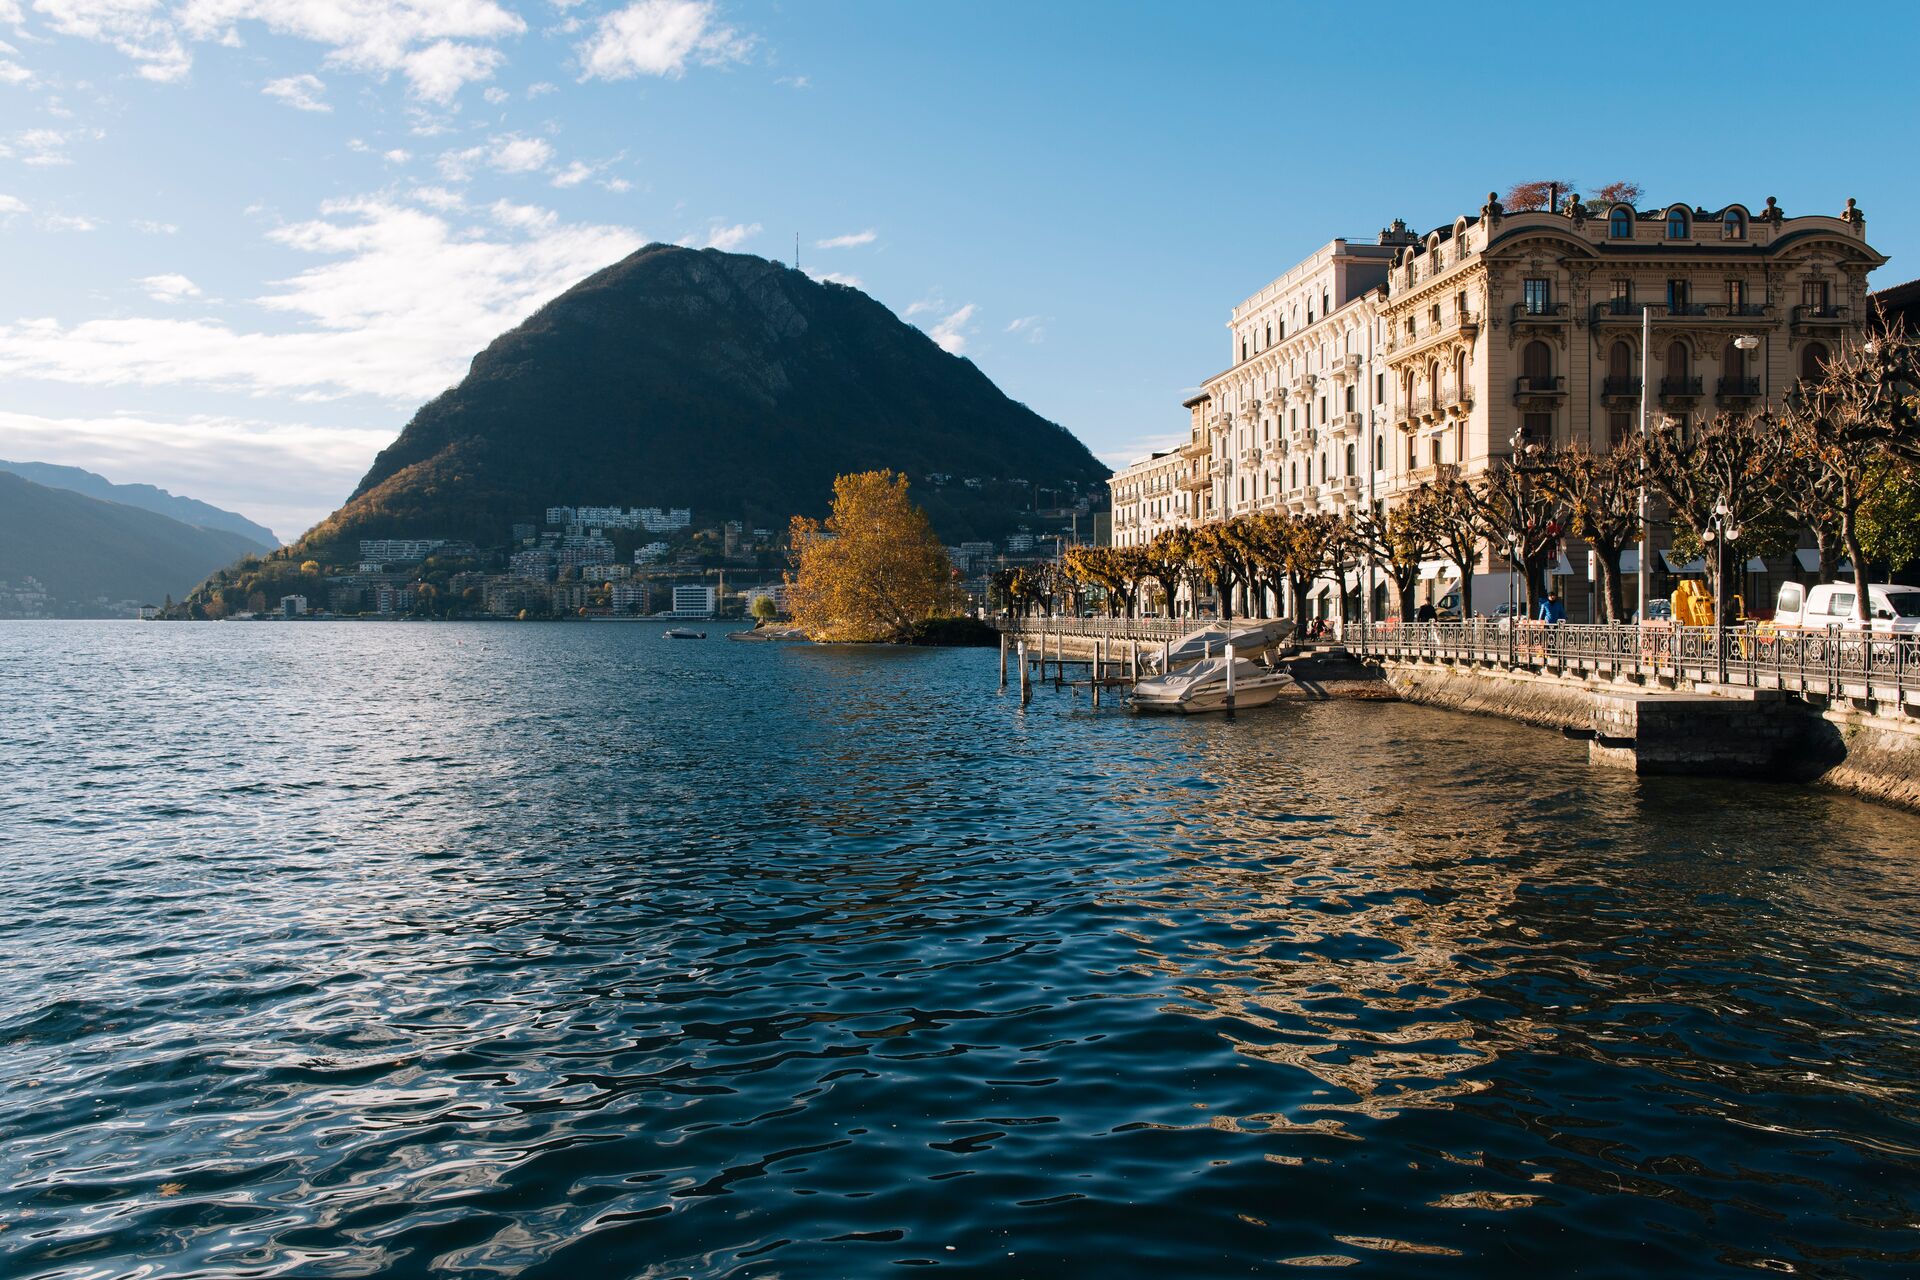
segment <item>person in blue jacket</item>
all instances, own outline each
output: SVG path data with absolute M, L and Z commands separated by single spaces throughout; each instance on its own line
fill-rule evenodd
M 1540 621 L 1548 623 L 1560 623 L 1566 620 L 1566 609 L 1557 591 L 1550 592 L 1542 604 L 1538 616 Z

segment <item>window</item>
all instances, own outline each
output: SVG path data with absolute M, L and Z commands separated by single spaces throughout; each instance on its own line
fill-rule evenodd
M 1667 283 L 1667 308 L 1670 315 L 1686 315 L 1689 302 L 1688 282 L 1682 279 L 1670 279 Z
M 1670 240 L 1680 240 L 1687 239 L 1690 233 L 1688 216 L 1683 209 L 1675 208 L 1668 213 L 1666 224 L 1666 238 Z
M 1632 414 L 1625 410 L 1614 410 L 1609 412 L 1609 447 L 1617 449 L 1627 438 L 1632 429 Z
M 1723 375 L 1728 381 L 1737 383 L 1745 379 L 1746 353 L 1730 340 L 1722 350 L 1722 365 Z
M 1375 470 L 1385 470 L 1385 444 L 1384 437 L 1376 438 Z
M 1356 474 L 1356 446 L 1350 442 L 1345 447 L 1345 474 L 1349 476 Z
M 1442 314 L 1440 305 L 1436 303 L 1430 307 L 1430 322 L 1433 327 L 1438 328 L 1442 322 Z
M 1829 304 L 1829 289 L 1827 281 L 1815 280 L 1804 281 L 1802 287 L 1802 306 L 1818 312 L 1826 312 Z
M 1285 320 L 1283 316 L 1278 323 L 1278 336 L 1279 340 L 1285 341 Z
M 1610 350 L 1608 374 L 1609 378 L 1623 384 L 1632 377 L 1632 356 L 1631 349 L 1625 341 L 1616 341 Z
M 1616 315 L 1632 314 L 1632 287 L 1630 279 L 1622 279 L 1613 280 L 1610 304 L 1610 313 Z
M 1524 312 L 1529 315 L 1548 315 L 1550 303 L 1549 280 L 1545 278 L 1526 278 L 1523 284 L 1523 304 Z
M 1320 419 L 1323 425 L 1327 422 L 1328 418 L 1327 403 L 1327 398 L 1323 396 L 1319 398 L 1319 405 Z
M 1435 436 L 1430 439 L 1430 461 L 1432 465 L 1438 466 L 1442 460 L 1442 443 L 1439 437 Z
M 1248 345 L 1246 339 L 1242 338 L 1240 345 L 1240 359 L 1243 361 L 1248 358 Z
M 1747 301 L 1745 281 L 1737 279 L 1730 279 L 1727 283 L 1727 295 L 1729 307 L 1729 314 L 1736 315 L 1744 314 Z
M 1384 403 L 1385 395 L 1384 372 L 1376 374 L 1376 403 Z
M 1410 471 L 1417 467 L 1416 441 L 1410 436 L 1407 442 L 1407 466 Z
M 1467 358 L 1465 352 L 1458 352 L 1455 357 L 1453 373 L 1453 396 L 1456 401 L 1462 402 L 1466 399 L 1467 377 Z
M 1529 343 L 1523 353 L 1523 376 L 1528 390 L 1551 391 L 1553 382 L 1551 349 L 1545 342 L 1536 340 Z
M 1551 442 L 1553 417 L 1551 413 L 1528 413 L 1523 416 L 1522 434 L 1524 441 L 1543 446 Z
M 1416 324 L 1416 320 L 1414 316 L 1410 315 L 1406 317 L 1405 326 L 1406 337 L 1410 340 L 1416 337 L 1417 331 Z
M 1631 239 L 1633 235 L 1633 214 L 1631 208 L 1620 206 L 1613 209 L 1609 218 L 1609 239 Z
M 1298 468 L 1298 462 L 1296 461 L 1290 464 L 1290 486 L 1297 488 L 1299 483 Z
M 1345 411 L 1350 413 L 1356 411 L 1356 398 L 1357 388 L 1349 384 L 1345 389 Z
M 1265 331 L 1265 344 L 1270 347 L 1273 342 L 1273 326 L 1271 320 L 1266 324 Z
M 1323 291 L 1322 300 L 1322 315 L 1330 314 L 1332 309 L 1330 298 L 1330 293 Z
M 1745 220 L 1739 210 L 1730 208 L 1723 213 L 1723 239 L 1730 240 L 1740 240 L 1745 238 L 1746 230 Z
M 1823 343 L 1811 342 L 1802 347 L 1801 358 L 1801 377 L 1809 381 L 1816 381 L 1824 375 L 1826 364 L 1829 358 L 1829 351 Z
M 1323 484 L 1328 478 L 1328 473 L 1327 458 L 1324 454 L 1319 456 L 1319 472 L 1320 480 Z
M 1455 305 L 1456 315 L 1464 321 L 1469 314 L 1468 297 L 1465 291 L 1456 292 Z

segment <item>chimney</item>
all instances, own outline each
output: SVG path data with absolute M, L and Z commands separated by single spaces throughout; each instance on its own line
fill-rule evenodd
M 1550 193 L 1547 208 L 1549 212 L 1559 212 L 1559 207 L 1558 202 L 1559 188 L 1556 181 L 1550 184 Z

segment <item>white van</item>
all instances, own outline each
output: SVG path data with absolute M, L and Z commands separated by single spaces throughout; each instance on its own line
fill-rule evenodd
M 1780 587 L 1773 622 L 1776 629 L 1826 630 L 1832 628 L 1859 630 L 1861 625 L 1853 618 L 1857 589 L 1854 583 L 1825 583 L 1809 587 L 1790 582 Z M 1884 634 L 1920 634 L 1920 587 L 1869 583 L 1868 613 L 1872 632 Z

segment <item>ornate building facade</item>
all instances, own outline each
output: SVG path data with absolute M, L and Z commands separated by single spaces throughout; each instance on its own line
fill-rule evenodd
M 1228 322 L 1234 362 L 1187 402 L 1189 438 L 1184 449 L 1131 466 L 1114 477 L 1116 513 L 1138 466 L 1169 466 L 1189 498 L 1174 519 L 1200 523 L 1284 505 L 1292 511 L 1385 509 L 1450 467 L 1474 475 L 1527 442 L 1605 450 L 1638 430 L 1643 378 L 1651 414 L 1698 420 L 1717 413 L 1767 407 L 1867 323 L 1867 275 L 1887 260 L 1866 242 L 1864 217 L 1851 200 L 1839 214 L 1788 217 L 1770 197 L 1762 207 L 1587 205 L 1571 198 L 1557 211 L 1506 212 L 1491 195 L 1479 211 L 1418 237 L 1397 222 L 1372 244 L 1335 240 L 1234 308 Z M 1583 602 L 1587 583 L 1579 548 L 1571 548 L 1562 586 Z

